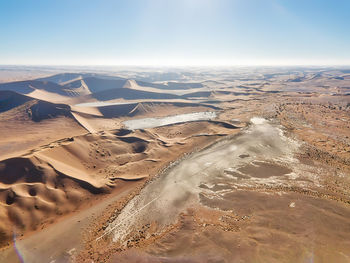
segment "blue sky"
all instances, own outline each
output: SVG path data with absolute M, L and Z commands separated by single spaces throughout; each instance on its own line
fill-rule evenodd
M 89 65 L 227 65 L 295 64 L 350 64 L 350 0 L 344 0 L 126 0 L 0 0 L 0 64 Z

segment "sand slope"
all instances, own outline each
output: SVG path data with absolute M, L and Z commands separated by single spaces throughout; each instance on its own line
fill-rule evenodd
M 57 141 L 35 149 L 23 156 L 10 158 L 0 161 L 0 185 L 1 219 L 0 231 L 2 235 L 2 244 L 10 239 L 12 230 L 6 225 L 13 225 L 19 233 L 37 229 L 40 225 L 45 224 L 57 216 L 68 213 L 78 208 L 80 204 L 94 195 L 107 193 L 118 187 L 118 180 L 138 180 L 147 177 L 158 169 L 167 161 L 172 159 L 186 148 L 191 147 L 192 143 L 208 140 L 211 136 L 197 137 L 191 137 L 209 126 L 229 133 L 232 128 L 225 129 L 213 123 L 189 123 L 178 126 L 185 132 L 181 134 L 174 134 L 165 128 L 153 129 L 149 131 L 139 131 L 117 130 L 95 134 L 88 134 Z
M 0 160 L 6 158 L 12 157 L 20 155 L 29 150 L 40 145 L 46 144 L 56 140 L 82 134 L 88 131 L 76 121 L 70 111 L 70 107 L 64 104 L 56 104 L 34 99 L 12 92 L 6 92 L 7 96 L 2 96 L 0 118 L 1 125 L 0 134 Z M 2 91 L 0 95 L 4 94 Z
M 61 88 L 63 87 L 53 82 L 43 81 L 32 80 L 28 81 L 23 81 L 15 82 L 0 84 L 0 90 L 9 90 L 24 94 L 27 94 L 35 90 L 35 89 L 44 90 L 48 92 L 55 93 L 61 95 L 67 95 L 67 93 Z
M 22 95 L 12 91 L 6 91 L 8 90 L 4 91 L 0 91 L 0 113 L 11 109 L 21 105 L 27 102 L 32 100 L 32 98 Z

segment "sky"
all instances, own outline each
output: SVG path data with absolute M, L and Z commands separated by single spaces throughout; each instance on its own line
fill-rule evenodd
M 194 66 L 275 65 L 350 65 L 350 0 L 345 0 L 0 0 L 0 64 L 5 65 L 23 64 L 28 65 L 138 65 Z

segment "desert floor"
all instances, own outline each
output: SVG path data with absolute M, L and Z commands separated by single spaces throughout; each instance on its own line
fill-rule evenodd
M 170 69 L 90 69 L 20 68 L 2 68 L 0 87 L 0 262 L 310 262 L 350 262 L 350 73 L 349 69 L 323 68 L 282 68 Z

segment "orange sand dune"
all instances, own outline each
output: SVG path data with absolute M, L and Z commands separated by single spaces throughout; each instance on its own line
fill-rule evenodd
M 29 150 L 44 144 L 57 140 L 86 133 L 86 129 L 76 121 L 70 111 L 70 107 L 64 104 L 55 104 L 30 98 L 26 96 L 12 92 L 6 92 L 9 96 L 3 96 L 4 92 L 0 92 L 0 120 L 1 124 L 0 135 L 0 159 L 8 158 L 18 156 Z
M 58 216 L 75 210 L 86 200 L 97 194 L 107 193 L 118 189 L 119 180 L 139 180 L 147 177 L 163 167 L 165 163 L 175 158 L 185 150 L 191 149 L 193 144 L 202 143 L 213 139 L 209 136 L 192 137 L 192 135 L 200 133 L 205 129 L 214 132 L 218 129 L 227 134 L 232 133 L 233 127 L 223 128 L 209 121 L 207 124 L 201 123 L 192 123 L 182 124 L 176 128 L 185 131 L 181 134 L 173 134 L 164 128 L 160 128 L 143 131 L 114 130 L 109 132 L 102 132 L 95 134 L 87 134 L 54 142 L 31 151 L 26 155 L 0 160 L 0 213 L 1 217 L 0 234 L 2 244 L 10 239 L 12 230 L 6 226 L 13 225 L 18 231 L 23 233 L 30 230 L 34 230 Z M 213 133 L 213 138 L 217 138 L 217 134 Z

